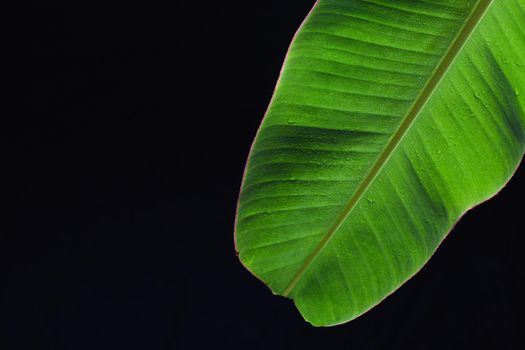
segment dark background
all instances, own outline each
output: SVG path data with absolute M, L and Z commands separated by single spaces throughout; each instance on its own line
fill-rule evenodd
M 421 349 L 518 349 L 524 346 L 522 327 L 517 326 L 524 312 L 523 223 L 524 166 L 498 196 L 465 216 L 424 269 L 383 303 L 355 321 L 335 328 L 314 328 L 305 322 L 289 300 L 274 296 L 239 264 L 233 248 L 233 225 L 236 201 L 247 152 L 270 98 L 284 56 L 292 36 L 314 1 L 306 0 L 140 2 L 136 1 L 35 1 L 32 6 L 31 91 L 24 99 L 32 112 L 17 120 L 14 128 L 7 130 L 13 139 L 7 153 L 7 209 L 1 214 L 8 229 L 2 230 L 0 250 L 2 273 L 0 311 L 2 349 L 90 349 L 294 349 L 298 348 Z

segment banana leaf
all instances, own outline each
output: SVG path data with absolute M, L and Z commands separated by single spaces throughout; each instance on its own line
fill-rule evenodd
M 273 96 L 250 152 L 239 198 L 235 228 L 235 247 L 242 264 L 269 287 L 273 293 L 293 299 L 304 319 L 316 326 L 336 325 L 354 319 L 379 303 L 421 269 L 463 214 L 500 191 L 519 165 L 525 150 L 525 0 L 318 0 L 297 32 L 289 49 Z

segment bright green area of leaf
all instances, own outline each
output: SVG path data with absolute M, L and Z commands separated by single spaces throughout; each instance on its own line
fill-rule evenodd
M 499 191 L 513 173 L 523 156 L 525 145 L 525 0 L 319 0 L 292 42 L 275 93 L 251 151 L 239 200 L 236 228 L 236 247 L 243 264 L 270 287 L 274 293 L 292 298 L 305 319 L 315 325 L 333 325 L 348 321 L 362 314 L 385 298 L 422 267 L 462 214 Z

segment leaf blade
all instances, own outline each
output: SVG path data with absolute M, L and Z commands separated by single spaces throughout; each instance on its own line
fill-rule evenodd
M 290 151 L 305 164 L 276 162 L 251 170 L 258 162 L 251 157 L 239 202 L 239 214 L 250 210 L 243 200 L 253 195 L 259 180 L 281 181 L 279 186 L 265 186 L 263 192 L 273 195 L 296 193 L 308 197 L 309 193 L 325 194 L 335 203 L 334 210 L 322 209 L 311 211 L 296 209 L 288 215 L 272 214 L 272 200 L 261 203 L 260 208 L 266 207 L 260 223 L 287 224 L 287 230 L 258 232 L 255 239 L 268 243 L 286 237 L 290 243 L 255 253 L 250 250 L 249 223 L 238 218 L 236 243 L 242 260 L 249 269 L 269 284 L 275 293 L 292 297 L 305 318 L 316 325 L 336 324 L 354 318 L 392 292 L 427 261 L 459 216 L 497 190 L 517 165 L 523 154 L 523 102 L 502 100 L 493 92 L 499 88 L 514 89 L 520 77 L 512 69 L 496 75 L 485 72 L 489 83 L 476 82 L 486 95 L 480 99 L 454 100 L 457 90 L 469 88 L 464 76 L 468 72 L 469 79 L 483 67 L 499 68 L 501 58 L 487 56 L 491 49 L 484 46 L 483 28 L 477 28 L 473 39 L 471 33 L 481 21 L 491 1 L 481 0 L 474 3 L 459 1 L 388 3 L 381 1 L 319 1 L 310 18 L 298 33 L 288 55 L 276 92 L 252 150 L 252 154 L 276 144 L 297 147 L 314 146 L 330 150 L 344 149 L 348 151 L 367 150 L 380 156 L 351 156 L 346 161 L 319 154 L 312 156 Z M 406 49 L 374 32 L 367 38 L 373 45 L 363 48 L 363 15 L 372 16 L 370 9 L 379 9 L 384 22 L 393 23 L 396 16 L 413 31 L 420 21 L 429 40 L 408 42 Z M 483 148 L 495 163 L 491 171 L 499 175 L 493 182 L 484 172 L 473 184 L 464 181 L 458 186 L 453 177 L 484 170 L 468 165 L 468 157 L 481 158 L 462 141 L 478 142 L 488 135 L 495 148 Z M 294 74 L 295 67 L 340 76 L 372 80 L 362 93 L 341 94 L 340 87 L 359 89 L 362 85 L 337 85 L 332 77 L 322 80 Z M 507 120 L 485 118 L 482 123 L 471 121 L 442 120 L 443 116 L 452 115 L 457 106 L 478 116 L 505 115 Z M 520 0 L 491 6 L 489 13 L 497 23 L 498 13 L 510 11 L 506 6 L 524 8 Z M 457 192 L 440 190 L 449 186 L 469 188 L 473 198 L 458 198 Z M 377 63 L 377 56 L 389 52 L 391 70 L 371 66 Z M 410 104 L 392 97 L 400 84 L 414 101 Z M 386 83 L 391 85 L 384 90 L 384 100 L 373 99 L 373 88 Z M 319 45 L 317 65 L 308 64 L 307 58 L 314 53 L 307 42 Z M 305 114 L 285 113 L 290 105 L 307 106 Z M 324 92 L 310 88 L 312 80 L 333 90 Z M 306 217 L 312 219 L 310 228 L 292 225 Z M 480 130 L 464 137 L 456 131 L 465 131 L 466 125 Z M 346 11 L 345 22 L 325 14 Z M 321 31 L 335 31 L 329 38 L 318 35 L 312 40 L 312 33 Z M 314 242 L 322 227 L 329 227 L 320 242 Z M 356 68 L 358 58 L 368 56 L 373 64 L 367 62 Z M 439 173 L 439 169 L 451 164 L 457 168 Z M 410 63 L 404 72 L 398 64 L 404 60 Z M 303 129 L 307 122 L 317 127 L 316 131 Z M 335 53 L 325 49 L 335 45 L 342 49 Z M 470 57 L 480 49 L 484 59 Z M 445 155 L 435 146 L 453 150 Z M 377 20 L 367 22 L 377 31 Z M 351 134 L 341 134 L 341 124 Z M 373 141 L 368 133 L 379 131 Z M 336 193 L 352 194 L 350 200 Z M 362 17 L 349 24 L 347 18 Z M 334 278 L 318 280 L 323 274 Z M 318 166 L 313 168 L 312 159 L 316 160 Z M 387 228 L 396 234 L 385 234 Z M 425 64 L 416 65 L 424 57 Z M 511 40 L 520 43 L 520 36 Z M 352 52 L 342 56 L 339 51 Z M 456 148 L 461 149 L 459 161 Z

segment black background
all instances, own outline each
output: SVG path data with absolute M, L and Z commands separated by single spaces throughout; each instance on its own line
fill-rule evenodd
M 213 348 L 242 349 L 353 348 L 368 349 L 518 349 L 524 345 L 522 328 L 517 325 L 524 312 L 523 232 L 522 204 L 525 182 L 524 166 L 497 197 L 466 215 L 423 270 L 380 305 L 353 322 L 333 328 L 314 328 L 305 322 L 289 300 L 274 296 L 243 268 L 235 256 L 232 237 L 236 199 L 248 150 L 272 93 L 285 52 L 294 33 L 312 5 L 314 0 L 134 2 L 135 1 L 35 1 L 32 6 L 31 93 L 25 98 L 32 112 L 18 120 L 11 133 L 8 191 L 1 247 L 2 273 L 0 313 L 3 349 L 204 349 Z

